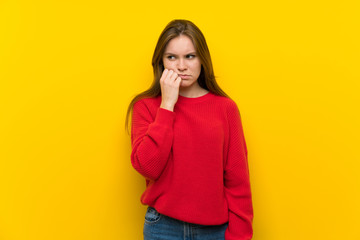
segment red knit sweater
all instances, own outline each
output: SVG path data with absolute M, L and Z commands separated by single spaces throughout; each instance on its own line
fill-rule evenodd
M 146 180 L 146 189 L 141 197 L 141 204 L 153 207 L 160 213 L 173 218 L 187 222 L 205 225 L 216 225 L 230 222 L 224 236 L 226 240 L 246 240 L 251 239 L 253 234 L 252 227 L 253 213 L 247 156 L 247 150 L 238 107 L 233 100 L 210 92 L 205 95 L 195 98 L 184 97 L 180 95 L 173 111 L 160 108 L 161 96 L 142 99 L 136 102 L 133 109 L 131 137 L 132 145 L 131 161 L 133 166 Z

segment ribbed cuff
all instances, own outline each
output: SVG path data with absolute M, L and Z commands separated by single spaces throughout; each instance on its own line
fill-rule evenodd
M 170 126 L 173 124 L 175 119 L 176 113 L 172 111 L 159 107 L 157 111 L 156 117 L 155 118 L 155 122 Z

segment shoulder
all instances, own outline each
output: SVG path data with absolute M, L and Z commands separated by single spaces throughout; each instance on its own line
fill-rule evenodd
M 232 113 L 238 111 L 239 111 L 237 103 L 232 99 L 228 97 L 217 95 L 215 95 L 215 97 L 216 101 L 220 104 L 227 114 L 228 113 Z
M 148 97 L 142 98 L 138 100 L 134 103 L 134 109 L 139 109 L 139 110 L 143 109 L 147 109 L 150 110 L 158 107 L 159 105 L 160 107 L 161 100 L 161 96 L 156 96 L 158 97 Z

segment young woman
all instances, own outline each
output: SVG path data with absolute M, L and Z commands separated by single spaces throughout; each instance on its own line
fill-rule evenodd
M 161 239 L 166 240 L 184 239 L 209 240 L 250 240 L 253 234 L 252 227 L 253 213 L 247 156 L 247 150 L 239 111 L 235 102 L 226 95 L 217 84 L 214 74 L 210 54 L 204 37 L 200 29 L 189 20 L 172 20 L 165 28 L 159 37 L 152 60 L 154 80 L 150 88 L 136 96 L 131 102 L 127 112 L 126 123 L 127 128 L 129 114 L 132 109 L 131 134 L 132 149 L 131 158 L 132 166 L 146 179 L 146 189 L 141 197 L 141 203 L 148 206 L 144 221 L 143 235 L 145 240 Z

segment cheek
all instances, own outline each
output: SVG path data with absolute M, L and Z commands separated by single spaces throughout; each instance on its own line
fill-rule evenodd
M 195 61 L 191 63 L 191 68 L 195 70 L 200 71 L 201 69 L 201 63 L 199 61 Z
M 174 63 L 165 59 L 164 61 L 163 59 L 164 66 L 165 68 L 170 69 L 171 69 L 175 66 Z
M 194 64 L 192 68 L 196 71 L 200 73 L 201 71 L 201 64 L 199 63 L 195 63 L 197 64 Z

